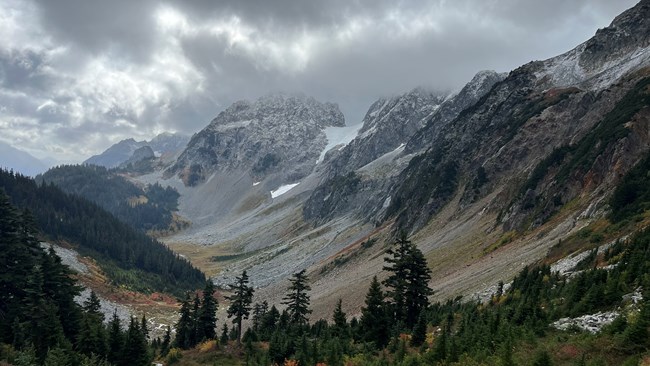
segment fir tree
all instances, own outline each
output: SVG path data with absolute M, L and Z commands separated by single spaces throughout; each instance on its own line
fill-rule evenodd
M 168 325 L 166 329 L 165 333 L 160 349 L 160 354 L 162 357 L 166 356 L 169 351 L 170 347 L 171 339 L 171 327 Z
M 252 317 L 253 324 L 253 328 L 255 332 L 259 332 L 264 317 L 268 311 L 268 303 L 266 300 L 261 303 L 255 303 L 253 306 L 253 319 Z
M 413 330 L 412 337 L 410 343 L 412 347 L 418 347 L 422 345 L 426 339 L 426 331 L 427 325 L 425 313 L 426 312 L 422 312 L 419 317 L 417 322 Z
M 146 340 L 137 320 L 135 317 L 131 317 L 122 354 L 122 364 L 126 365 L 143 366 L 148 366 L 150 361 L 150 356 Z
M 302 270 L 302 271 L 295 273 L 290 280 L 291 284 L 288 290 L 288 292 L 283 299 L 283 304 L 287 305 L 287 310 L 291 324 L 299 325 L 303 325 L 307 323 L 307 315 L 311 313 L 309 306 L 310 300 L 307 291 L 312 290 L 307 283 L 306 270 Z
M 192 342 L 192 334 L 195 328 L 193 322 L 189 301 L 189 294 L 187 294 L 185 300 L 182 301 L 180 311 L 180 316 L 178 321 L 176 325 L 176 335 L 174 343 L 174 346 L 183 349 L 187 349 L 193 346 L 191 342 Z
M 362 308 L 362 314 L 360 322 L 360 326 L 363 340 L 367 342 L 373 342 L 379 348 L 385 347 L 389 339 L 388 327 L 389 329 L 388 319 L 384 305 L 384 296 L 382 292 L 380 284 L 376 276 L 374 276 L 365 300 L 365 307 Z
M 225 345 L 227 345 L 229 338 L 229 330 L 227 324 L 224 322 L 222 329 L 222 332 L 220 338 L 220 344 Z
M 145 341 L 147 341 L 148 343 L 149 337 L 149 333 L 148 326 L 145 314 L 143 314 L 140 323 L 140 329 L 144 337 Z
M 409 330 L 414 326 L 420 313 L 429 305 L 428 296 L 432 294 L 432 290 L 427 286 L 431 276 L 431 272 L 422 253 L 411 241 L 407 239 L 406 234 L 402 232 L 394 247 L 387 250 L 388 257 L 384 261 L 389 264 L 383 268 L 390 273 L 384 283 L 388 289 L 387 296 L 391 300 L 390 307 L 392 315 L 398 324 L 403 323 Z
M 335 308 L 333 315 L 333 321 L 334 323 L 331 329 L 332 335 L 333 337 L 337 337 L 343 339 L 348 339 L 350 334 L 346 316 L 342 309 L 342 299 L 339 299 Z
M 246 271 L 244 271 L 240 277 L 236 277 L 235 283 L 231 287 L 234 292 L 232 296 L 227 297 L 231 302 L 227 312 L 229 318 L 234 317 L 233 323 L 237 325 L 237 340 L 239 344 L 241 341 L 241 336 L 242 320 L 248 318 L 251 308 L 252 299 L 254 291 L 252 287 L 248 285 L 248 277 Z
M 189 347 L 193 347 L 197 345 L 201 341 L 204 339 L 203 329 L 201 326 L 201 302 L 199 296 L 195 295 L 192 305 L 191 316 L 191 324 L 190 322 L 191 329 L 189 332 Z
M 204 289 L 199 318 L 199 333 L 203 339 L 211 340 L 216 338 L 216 321 L 217 323 L 216 313 L 218 309 L 218 303 L 214 296 L 215 289 L 212 280 L 208 280 Z
M 109 332 L 108 337 L 108 361 L 113 364 L 117 364 L 121 360 L 121 356 L 124 345 L 124 339 L 123 334 L 121 328 L 121 322 L 117 314 L 117 309 L 115 309 L 111 320 L 108 325 Z

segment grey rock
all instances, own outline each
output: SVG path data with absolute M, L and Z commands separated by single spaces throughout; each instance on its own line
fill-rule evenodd
M 124 162 L 120 164 L 120 167 L 125 167 L 131 164 L 135 164 L 143 161 L 149 159 L 155 158 L 154 152 L 150 146 L 144 146 L 135 150 L 130 158 Z
M 301 95 L 276 94 L 264 97 L 254 102 L 242 101 L 235 103 L 221 113 L 205 128 L 193 136 L 187 147 L 173 166 L 167 170 L 167 177 L 177 173 L 186 185 L 193 186 L 203 182 L 214 172 L 248 171 L 255 180 L 259 181 L 271 175 L 277 175 L 278 184 L 300 180 L 311 172 L 327 143 L 324 127 L 345 125 L 344 118 L 337 105 L 330 103 L 321 103 L 312 98 Z

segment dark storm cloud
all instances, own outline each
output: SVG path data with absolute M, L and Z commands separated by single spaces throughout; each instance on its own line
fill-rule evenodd
M 45 144 L 53 145 L 44 150 L 62 152 L 58 157 L 81 160 L 126 137 L 147 138 L 166 129 L 194 133 L 235 100 L 255 98 L 274 91 L 303 92 L 321 99 L 340 103 L 349 124 L 358 122 L 372 101 L 378 97 L 400 93 L 421 85 L 444 90 L 459 88 L 482 68 L 506 71 L 531 60 L 547 58 L 568 50 L 591 36 L 598 27 L 604 27 L 621 11 L 633 5 L 635 0 L 547 0 L 434 0 L 426 1 L 348 0 L 316 1 L 292 0 L 233 0 L 225 1 L 137 0 L 95 1 L 81 0 L 0 0 L 0 24 L 0 34 L 7 42 L 0 44 L 0 135 L 33 143 L 32 151 Z M 6 126 L 24 123 L 26 131 L 8 131 Z
M 77 0 L 35 0 L 40 8 L 40 19 L 47 30 L 55 37 L 62 42 L 69 42 L 85 50 L 95 54 L 100 54 L 109 49 L 114 49 L 114 52 L 134 57 L 138 60 L 149 58 L 155 35 L 152 31 L 154 23 L 151 13 L 155 3 L 148 0 L 121 0 L 99 1 Z

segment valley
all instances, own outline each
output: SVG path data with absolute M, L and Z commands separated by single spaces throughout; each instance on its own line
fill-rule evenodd
M 507 71 L 480 70 L 457 90 L 420 86 L 372 101 L 361 121 L 346 119 L 341 105 L 300 93 L 276 92 L 219 106 L 217 116 L 194 134 L 159 132 L 149 140 L 125 139 L 79 164 L 62 164 L 31 177 L 0 168 L 0 239 L 4 249 L 0 253 L 0 365 L 146 365 L 155 359 L 168 365 L 403 366 L 436 365 L 647 365 L 650 359 L 650 276 L 650 9 L 650 0 L 641 0 L 575 48 L 546 60 L 534 60 Z

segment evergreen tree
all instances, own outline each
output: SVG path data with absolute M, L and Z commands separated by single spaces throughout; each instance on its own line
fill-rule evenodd
M 342 299 L 339 299 L 335 308 L 333 315 L 333 321 L 334 323 L 331 329 L 332 335 L 333 337 L 337 337 L 343 339 L 349 339 L 350 334 L 346 316 L 342 309 Z
M 100 300 L 92 289 L 89 296 L 83 303 L 83 309 L 87 314 L 98 317 L 103 323 L 104 317 L 100 310 L 101 306 Z
M 363 340 L 367 342 L 373 342 L 379 348 L 385 347 L 389 339 L 389 334 L 388 329 L 389 327 L 387 314 L 384 305 L 384 296 L 382 292 L 380 284 L 376 276 L 374 276 L 365 300 L 365 307 L 362 308 L 362 314 L 360 322 L 360 326 Z
M 162 357 L 166 356 L 169 351 L 170 347 L 171 339 L 171 327 L 167 326 L 163 340 L 160 349 L 160 354 Z
M 122 364 L 126 365 L 143 366 L 148 366 L 150 361 L 150 356 L 146 340 L 137 320 L 135 317 L 131 317 L 128 329 L 126 334 L 126 338 L 122 355 Z
M 432 294 L 432 290 L 427 286 L 431 276 L 431 272 L 421 251 L 407 238 L 403 231 L 393 247 L 388 249 L 385 262 L 389 264 L 383 268 L 391 274 L 383 281 L 388 289 L 387 296 L 391 301 L 390 306 L 391 314 L 397 323 L 403 323 L 409 330 L 414 326 L 420 313 L 429 305 L 428 296 Z
M 280 313 L 276 307 L 273 304 L 270 309 L 262 318 L 260 329 L 260 335 L 262 340 L 268 341 L 271 335 L 277 328 L 280 317 Z
M 124 339 L 123 334 L 121 328 L 121 322 L 117 314 L 117 309 L 115 309 L 112 317 L 108 325 L 109 332 L 108 337 L 108 354 L 107 358 L 109 362 L 113 364 L 117 364 L 121 359 L 122 352 L 124 345 Z
M 140 329 L 144 337 L 145 341 L 147 341 L 148 343 L 149 337 L 149 333 L 148 326 L 145 314 L 143 314 L 140 323 Z
M 231 287 L 234 292 L 232 296 L 227 297 L 231 302 L 227 312 L 229 318 L 234 317 L 233 324 L 237 324 L 237 340 L 239 344 L 241 341 L 242 320 L 248 318 L 250 312 L 252 299 L 254 291 L 252 287 L 248 285 L 248 277 L 246 271 L 244 270 L 241 276 L 236 278 L 235 283 Z
M 311 313 L 309 306 L 310 300 L 307 291 L 312 290 L 307 283 L 306 270 L 302 270 L 292 275 L 294 276 L 290 279 L 291 284 L 288 290 L 288 292 L 283 299 L 283 304 L 287 305 L 287 310 L 291 324 L 299 325 L 303 325 L 307 323 L 307 315 Z
M 225 345 L 227 345 L 229 338 L 229 330 L 227 324 L 224 322 L 222 329 L 222 332 L 220 338 L 220 344 Z
M 214 296 L 215 289 L 212 280 L 207 280 L 203 293 L 203 299 L 201 305 L 199 320 L 199 333 L 203 339 L 211 340 L 216 338 L 216 321 L 217 323 L 216 313 L 218 309 L 218 303 Z
M 189 332 L 189 347 L 193 347 L 197 345 L 201 341 L 204 339 L 203 329 L 200 322 L 201 320 L 201 302 L 199 297 L 196 293 L 192 303 L 191 318 L 191 329 Z
M 105 357 L 108 351 L 108 342 L 105 328 L 103 324 L 104 316 L 100 309 L 100 302 L 95 292 L 91 290 L 89 298 L 84 301 L 83 306 L 84 312 L 81 323 L 81 329 L 77 338 L 78 350 L 82 353 L 89 356 L 93 354 Z
M 259 332 L 264 317 L 268 311 L 268 303 L 266 300 L 261 303 L 255 303 L 253 306 L 253 319 L 252 317 L 253 324 L 253 328 L 255 332 Z
M 410 342 L 411 346 L 415 347 L 419 347 L 425 342 L 426 338 L 426 332 L 427 324 L 426 319 L 425 312 L 422 312 L 419 317 L 417 322 L 413 330 L 412 337 Z
M 47 355 L 44 361 L 43 366 L 66 366 L 70 365 L 70 358 L 63 349 L 59 348 L 52 348 L 48 350 Z
M 178 348 L 184 349 L 188 349 L 193 346 L 191 342 L 192 342 L 192 333 L 194 332 L 194 328 L 192 316 L 189 301 L 189 294 L 187 294 L 185 300 L 182 301 L 180 311 L 180 316 L 178 321 L 176 325 L 176 334 L 174 342 L 174 346 Z

